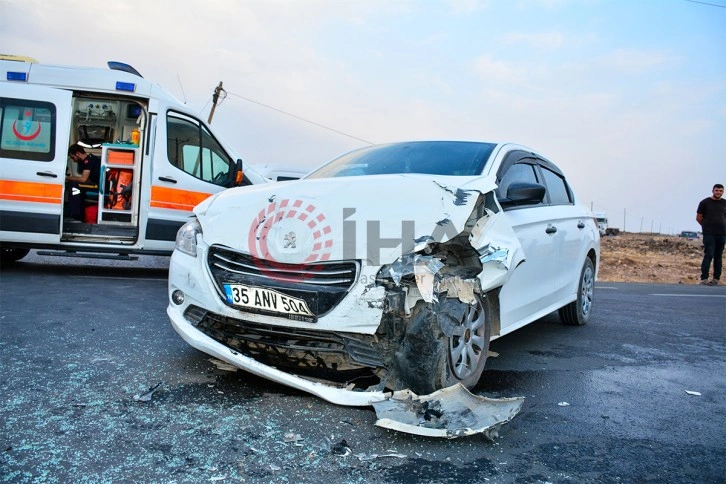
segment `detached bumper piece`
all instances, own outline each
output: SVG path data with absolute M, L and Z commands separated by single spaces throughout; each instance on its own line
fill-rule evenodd
M 378 419 L 375 425 L 407 433 L 431 437 L 444 437 L 449 439 L 482 433 L 488 438 L 492 440 L 498 437 L 498 431 L 501 426 L 509 421 L 519 412 L 524 401 L 524 397 L 494 399 L 474 395 L 461 385 L 457 384 L 425 396 L 419 396 L 408 390 L 397 391 L 388 399 L 373 403 Z

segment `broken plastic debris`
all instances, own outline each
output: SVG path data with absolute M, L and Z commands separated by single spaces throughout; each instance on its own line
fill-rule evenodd
M 439 286 L 439 292 L 447 292 L 450 297 L 457 297 L 462 303 L 474 304 L 476 301 L 474 294 L 474 288 L 478 286 L 478 281 L 470 279 L 465 280 L 458 276 L 445 278 Z
M 235 366 L 220 360 L 214 358 L 210 358 L 208 361 L 212 362 L 218 369 L 226 371 L 236 372 L 239 369 Z
M 330 452 L 335 455 L 342 456 L 346 456 L 350 454 L 351 450 L 347 443 L 345 439 L 342 439 L 340 443 L 335 444 L 331 447 Z
M 571 405 L 567 402 L 563 401 L 557 404 L 558 406 L 563 407 L 569 406 Z
M 288 433 L 284 435 L 284 439 L 283 440 L 285 443 L 296 442 L 303 440 L 300 434 Z
M 419 396 L 408 390 L 395 391 L 389 399 L 372 403 L 379 419 L 375 422 L 378 426 L 412 434 L 436 437 L 456 438 L 481 433 L 492 439 L 498 436 L 498 429 L 505 423 L 511 420 L 519 411 L 524 401 L 523 397 L 493 399 L 472 394 L 459 383 L 428 395 Z
M 153 386 L 148 389 L 146 393 L 140 395 L 138 394 L 134 395 L 133 398 L 135 401 L 139 401 L 146 402 L 151 400 L 153 394 L 162 384 L 161 380 L 160 382 Z
M 697 396 L 701 396 L 701 393 L 696 391 L 692 391 L 686 390 L 685 392 L 689 395 Z
M 392 279 L 396 286 L 400 285 L 401 280 L 404 276 L 411 275 L 415 275 L 417 280 L 421 277 L 428 275 L 435 275 L 444 265 L 440 260 L 432 256 L 423 256 L 419 254 L 413 254 L 409 253 L 402 256 L 388 266 L 383 275 Z
M 430 303 L 434 300 L 434 294 L 435 272 L 432 272 L 427 261 L 422 259 L 416 259 L 414 269 L 415 280 L 423 301 Z
M 355 456 L 361 461 L 369 461 L 381 458 L 407 458 L 407 455 L 395 453 L 391 453 L 387 454 L 369 454 L 371 455 L 363 454 L 356 454 Z

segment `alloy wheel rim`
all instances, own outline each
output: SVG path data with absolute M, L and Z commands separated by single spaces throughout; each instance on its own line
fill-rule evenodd
M 582 297 L 582 311 L 583 315 L 587 315 L 591 312 L 594 289 L 594 285 L 593 274 L 592 270 L 588 267 L 583 273 L 582 282 L 581 299 Z
M 449 339 L 449 354 L 451 367 L 454 374 L 459 380 L 463 380 L 472 375 L 476 370 L 482 358 L 486 357 L 483 353 L 485 341 L 486 318 L 481 304 L 477 297 L 476 304 L 468 306 L 461 325 L 456 328 L 454 334 Z

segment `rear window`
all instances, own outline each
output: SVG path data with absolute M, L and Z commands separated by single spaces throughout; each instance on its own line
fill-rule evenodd
M 55 133 L 56 111 L 55 106 L 51 103 L 20 99 L 0 98 L 0 155 L 4 158 L 24 159 L 38 161 L 52 161 L 55 156 Z

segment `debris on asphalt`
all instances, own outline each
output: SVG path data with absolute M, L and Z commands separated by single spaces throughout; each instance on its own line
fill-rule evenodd
M 563 407 L 569 406 L 571 405 L 567 402 L 563 401 L 557 404 L 558 406 Z
M 689 395 L 697 396 L 701 396 L 701 393 L 696 391 L 692 391 L 686 390 L 685 392 Z
M 396 453 L 391 453 L 387 454 L 368 454 L 370 455 L 364 454 L 354 454 L 360 461 L 369 461 L 382 458 L 407 458 L 407 455 Z
M 159 389 L 163 382 L 160 382 L 153 386 L 148 389 L 145 393 L 141 395 L 137 394 L 133 396 L 134 401 L 148 402 L 152 399 L 152 395 Z
M 499 428 L 514 417 L 519 411 L 524 401 L 523 397 L 493 399 L 472 394 L 462 384 L 457 384 L 422 397 L 408 390 L 395 391 L 389 399 L 372 403 L 378 418 L 375 425 L 399 431 L 424 436 L 453 438 L 482 433 L 491 440 L 497 437 Z
M 214 358 L 207 359 L 212 363 L 220 370 L 234 372 L 238 371 L 237 367 L 218 359 Z
M 297 442 L 303 440 L 300 434 L 290 433 L 286 433 L 283 438 L 283 442 L 288 443 L 294 443 L 298 446 Z
M 334 455 L 343 456 L 347 456 L 352 452 L 345 439 L 342 439 L 341 442 L 334 444 L 331 448 L 330 452 Z

